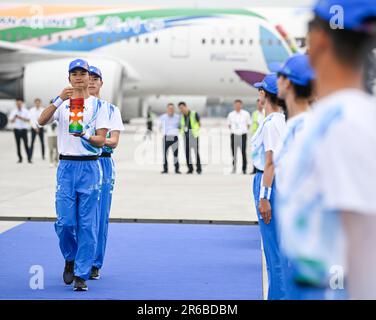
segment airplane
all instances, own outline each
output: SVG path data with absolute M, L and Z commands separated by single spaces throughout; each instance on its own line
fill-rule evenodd
M 152 100 L 158 111 L 162 111 L 170 97 L 196 98 L 194 107 L 200 111 L 211 101 L 215 103 L 236 97 L 255 97 L 257 92 L 250 84 L 261 80 L 271 69 L 271 65 L 285 61 L 290 55 L 299 50 L 294 39 L 305 40 L 301 21 L 306 22 L 306 13 L 299 14 L 301 20 L 296 19 L 297 12 L 284 8 L 241 8 L 235 9 L 175 8 L 128 6 L 30 5 L 6 3 L 0 5 L 0 99 L 23 98 L 28 106 L 38 97 L 47 102 L 67 86 L 67 64 L 77 57 L 88 59 L 89 63 L 102 69 L 104 76 L 103 98 L 117 105 L 122 111 L 123 121 L 141 115 L 146 106 Z M 283 16 L 283 23 L 289 24 L 294 37 L 290 38 L 282 23 L 275 22 Z M 265 18 L 269 11 L 273 20 Z

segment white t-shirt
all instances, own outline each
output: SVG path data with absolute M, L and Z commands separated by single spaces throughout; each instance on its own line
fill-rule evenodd
M 307 112 L 303 112 L 299 114 L 289 119 L 288 118 L 286 133 L 280 146 L 273 156 L 273 161 L 275 166 L 275 170 L 276 184 L 278 191 L 283 185 L 283 180 L 286 166 L 288 166 L 288 163 L 286 163 L 286 155 L 290 153 L 290 149 L 296 142 L 300 138 L 304 125 L 307 114 Z
M 246 110 L 241 110 L 238 112 L 234 110 L 234 111 L 230 112 L 227 118 L 228 124 L 230 127 L 231 133 L 236 135 L 240 135 L 247 134 L 248 132 L 248 126 L 251 126 L 252 122 L 252 120 L 249 112 L 245 111 Z
M 30 117 L 30 113 L 26 108 L 22 107 L 21 110 L 16 109 L 11 112 L 9 118 L 10 120 L 14 119 L 16 115 L 28 119 L 27 121 L 22 120 L 18 118 L 16 119 L 13 125 L 14 129 L 29 129 L 30 127 L 30 122 L 29 124 Z
M 48 123 L 52 123 L 55 119 L 58 123 L 58 152 L 63 155 L 83 156 L 90 155 L 99 155 L 101 152 L 101 148 L 95 147 L 82 138 L 74 136 L 69 133 L 69 117 L 70 113 L 69 106 L 69 99 L 63 102 L 56 111 Z M 95 135 L 95 130 L 104 128 L 111 129 L 109 114 L 107 104 L 103 101 L 93 96 L 91 96 L 84 101 L 83 124 L 84 130 L 89 130 L 92 135 Z
M 32 107 L 34 108 L 31 108 L 29 112 L 30 112 L 30 119 L 31 127 L 35 129 L 36 129 L 39 127 L 37 126 L 38 120 L 41 114 L 44 110 L 46 108 L 40 107 L 38 110 L 36 107 Z
M 285 118 L 284 114 L 277 112 L 273 112 L 266 117 L 261 127 L 258 128 L 251 141 L 252 149 L 252 153 L 253 163 L 256 168 L 263 171 L 265 166 L 265 154 L 267 151 L 271 151 L 274 153 L 278 150 L 286 131 L 286 125 Z
M 114 105 L 109 103 L 105 101 L 102 102 L 106 103 L 108 108 L 109 113 L 110 125 L 111 126 L 109 131 L 107 134 L 108 139 L 110 136 L 110 132 L 113 131 L 124 131 L 124 126 L 119 108 Z M 109 153 L 113 153 L 113 148 L 106 146 L 103 147 L 103 152 Z
M 280 191 L 277 203 L 280 216 L 282 247 L 295 264 L 302 276 L 314 282 L 323 282 L 327 284 L 327 278 L 323 280 L 323 272 L 328 278 L 331 267 L 337 265 L 344 266 L 344 242 L 342 226 L 339 213 L 345 211 L 376 215 L 376 199 L 375 195 L 376 175 L 376 99 L 360 90 L 348 89 L 333 94 L 319 101 L 313 106 L 313 110 L 307 114 L 305 125 L 298 142 L 294 144 L 286 158 L 287 165 L 283 186 Z

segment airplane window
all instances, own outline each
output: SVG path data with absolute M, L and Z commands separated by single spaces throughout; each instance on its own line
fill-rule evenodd
M 221 39 L 221 44 L 224 45 L 225 44 L 225 40 L 223 39 Z
M 231 45 L 234 45 L 234 39 L 231 39 L 230 42 Z
M 272 46 L 273 44 L 273 40 L 271 39 L 268 40 L 268 45 Z
M 244 40 L 242 39 L 240 39 L 239 42 L 240 45 L 243 45 L 244 44 Z
M 234 82 L 233 78 L 231 78 L 229 79 L 230 83 L 233 83 Z
M 215 39 L 212 39 L 211 42 L 212 46 L 213 45 L 216 43 Z
M 206 40 L 204 39 L 202 39 L 202 44 L 205 44 L 206 42 Z
M 97 37 L 97 42 L 100 43 L 102 42 L 102 37 L 100 36 Z
M 159 41 L 158 37 L 157 39 L 156 37 L 154 40 L 155 43 L 158 43 Z
M 282 45 L 282 41 L 280 40 L 278 40 L 278 45 L 281 46 Z
M 21 40 L 22 38 L 22 34 L 21 33 L 17 33 L 16 37 L 17 41 Z
M 82 43 L 83 41 L 83 37 L 79 37 L 78 40 L 79 43 Z
M 118 41 L 122 40 L 122 35 L 120 34 L 117 35 L 117 39 Z
M 91 36 L 88 37 L 88 42 L 91 43 L 93 42 L 93 37 Z
M 149 43 L 149 38 L 146 37 L 145 39 L 145 43 Z
M 140 40 L 139 37 L 136 37 L 135 39 L 136 43 L 139 43 Z
M 111 43 L 112 41 L 112 39 L 109 35 L 107 38 L 107 43 Z
M 12 37 L 11 33 L 7 33 L 7 37 L 6 35 L 7 39 L 7 40 L 11 40 Z
M 252 45 L 253 44 L 253 40 L 251 38 L 249 41 L 249 45 Z
M 38 41 L 41 41 L 42 37 L 40 36 L 38 36 Z
M 58 35 L 58 40 L 59 42 L 62 41 L 62 35 Z

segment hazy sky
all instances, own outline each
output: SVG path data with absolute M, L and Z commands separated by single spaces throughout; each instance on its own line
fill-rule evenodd
M 121 0 L 0 0 L 0 3 L 10 3 L 55 4 L 78 4 L 91 5 L 95 4 L 116 5 L 128 4 L 139 5 L 143 5 L 180 7 L 230 7 L 237 8 L 235 7 L 270 6 L 309 6 L 312 2 L 312 0 L 192 0 Z

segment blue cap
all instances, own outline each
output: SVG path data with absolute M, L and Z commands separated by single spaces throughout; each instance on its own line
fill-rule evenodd
M 367 31 L 365 27 L 365 20 L 368 18 L 376 18 L 376 1 L 374 0 L 318 0 L 315 5 L 313 9 L 314 13 L 318 16 L 326 21 L 330 21 L 337 12 L 334 6 L 341 7 L 343 10 L 344 24 L 344 28 L 347 29 L 357 31 Z
M 262 82 L 258 82 L 254 84 L 254 87 L 258 89 L 262 89 L 272 94 L 278 94 L 277 80 L 277 76 L 275 73 L 271 73 L 271 74 L 266 75 Z
M 77 59 L 70 62 L 69 67 L 69 72 L 77 68 L 83 69 L 89 72 L 89 66 L 88 62 L 82 59 Z
M 312 68 L 309 62 L 309 56 L 302 54 L 295 54 L 287 60 L 283 66 L 277 71 L 277 74 L 282 74 L 287 78 L 293 83 L 297 85 L 305 86 L 309 84 L 309 82 L 315 78 L 314 70 Z
M 92 75 L 96 75 L 96 76 L 100 77 L 101 81 L 102 79 L 102 74 L 100 69 L 94 66 L 90 66 L 89 69 L 89 73 Z

